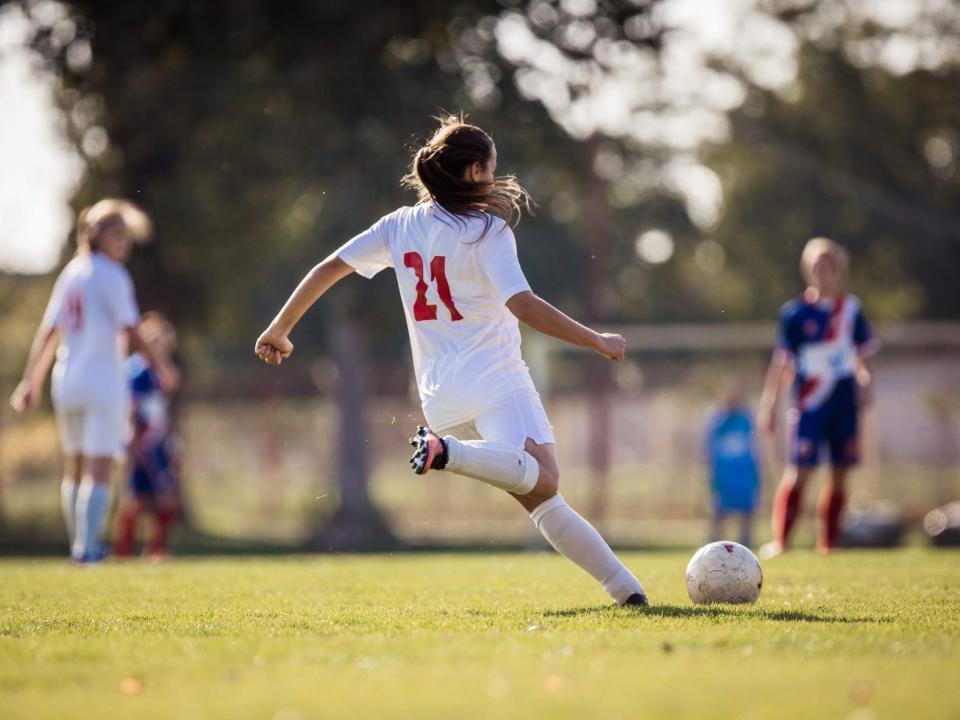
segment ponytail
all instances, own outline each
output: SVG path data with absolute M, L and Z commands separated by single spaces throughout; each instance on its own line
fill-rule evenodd
M 473 217 L 483 218 L 485 228 L 479 239 L 485 237 L 492 223 L 492 216 L 498 217 L 513 226 L 518 223 L 524 209 L 530 212 L 532 201 L 528 193 L 512 175 L 496 177 L 492 182 L 475 182 L 464 179 L 465 171 L 476 162 L 484 164 L 490 161 L 493 149 L 493 139 L 479 127 L 465 123 L 462 117 L 450 115 L 440 119 L 440 127 L 423 147 L 412 156 L 409 173 L 401 181 L 402 185 L 417 192 L 419 203 L 433 201 L 458 220 Z

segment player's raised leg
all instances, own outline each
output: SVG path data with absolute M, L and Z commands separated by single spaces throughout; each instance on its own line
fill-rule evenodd
M 506 443 L 481 440 L 475 441 L 462 441 L 451 435 L 441 437 L 429 429 L 421 426 L 410 442 L 416 450 L 410 460 L 414 473 L 424 474 L 431 469 L 446 470 L 479 480 L 508 492 L 525 495 L 533 490 L 537 482 L 540 470 L 536 459 L 526 451 Z

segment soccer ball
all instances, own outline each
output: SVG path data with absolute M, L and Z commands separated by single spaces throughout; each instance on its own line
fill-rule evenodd
M 689 596 L 695 604 L 712 603 L 754 603 L 759 596 L 763 581 L 761 567 L 755 555 L 746 547 L 733 541 L 720 541 L 708 544 L 699 549 L 692 557 L 686 569 L 686 585 Z

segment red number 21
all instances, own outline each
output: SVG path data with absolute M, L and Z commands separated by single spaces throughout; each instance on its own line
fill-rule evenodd
M 404 265 L 414 271 L 418 279 L 416 286 L 417 297 L 414 306 L 414 316 L 416 321 L 433 320 L 437 319 L 437 306 L 427 303 L 426 292 L 429 286 L 424 277 L 424 261 L 418 252 L 409 252 L 404 255 Z M 452 322 L 464 319 L 455 306 L 445 274 L 445 256 L 436 256 L 431 259 L 430 264 L 431 279 L 436 282 L 437 290 L 439 297 L 450 313 Z

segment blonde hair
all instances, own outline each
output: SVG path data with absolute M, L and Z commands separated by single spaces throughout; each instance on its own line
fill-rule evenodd
M 813 237 L 805 245 L 801 255 L 800 268 L 805 280 L 811 281 L 811 272 L 814 264 L 819 257 L 824 254 L 831 254 L 837 262 L 841 276 L 845 276 L 849 265 L 849 254 L 843 247 L 836 242 L 826 237 Z
M 134 242 L 141 243 L 148 241 L 152 235 L 153 227 L 150 218 L 141 208 L 129 201 L 116 198 L 105 198 L 82 210 L 78 215 L 77 228 L 77 239 L 78 251 L 85 252 L 96 249 L 96 240 L 102 231 L 115 223 L 122 223 Z

